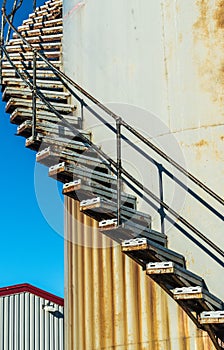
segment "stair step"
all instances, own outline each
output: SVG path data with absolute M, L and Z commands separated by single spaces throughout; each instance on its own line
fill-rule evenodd
M 42 36 L 46 34 L 48 35 L 51 34 L 58 34 L 63 32 L 63 26 L 61 25 L 59 26 L 55 26 L 44 28 L 45 27 L 41 28 L 29 29 L 24 31 L 20 31 L 20 34 L 26 38 L 28 37 L 35 36 Z M 15 39 L 19 38 L 19 35 L 17 33 L 13 33 L 13 38 Z
M 55 79 L 56 80 L 42 79 L 37 79 L 36 82 L 38 87 L 41 88 L 54 90 L 55 89 L 59 91 L 64 91 L 63 87 L 63 83 L 59 80 Z M 13 79 L 10 77 L 5 77 L 4 79 L 3 77 L 2 85 L 5 85 L 15 87 L 15 86 L 21 88 L 19 89 L 23 89 L 27 88 L 27 87 L 26 83 L 19 78 L 15 78 Z
M 55 3 L 55 4 L 51 6 L 51 8 L 48 7 L 50 6 L 47 6 L 40 10 L 37 8 L 34 13 L 29 14 L 29 18 L 34 18 L 47 15 L 50 13 L 54 12 L 55 11 L 59 11 L 61 8 L 61 3 Z
M 58 1 L 51 2 L 49 3 L 45 3 L 45 4 L 40 6 L 36 8 L 35 12 L 38 11 L 46 9 L 51 9 L 51 7 L 53 7 L 57 5 L 58 6 L 62 6 L 62 0 L 58 0 Z
M 88 199 L 80 202 L 80 211 L 93 218 L 98 221 L 106 220 L 116 218 L 117 214 L 117 206 L 115 202 L 104 199 L 99 197 Z M 145 223 L 150 229 L 151 225 L 151 216 L 145 213 L 136 210 L 131 208 L 126 207 L 125 203 L 122 203 L 121 208 L 121 218 L 125 221 L 130 220 L 137 223 L 145 222 Z
M 41 121 L 36 123 L 36 130 L 42 137 L 51 135 L 51 137 L 58 137 L 60 132 L 60 125 L 58 124 L 53 123 L 45 121 Z M 20 136 L 25 137 L 27 138 L 31 136 L 32 130 L 32 121 L 26 120 L 26 121 L 21 124 L 21 125 L 17 127 L 17 135 Z M 78 137 L 77 135 L 76 138 L 72 131 L 66 129 L 63 135 L 64 138 L 68 137 L 69 138 L 77 139 Z
M 33 66 L 33 61 L 29 61 L 25 60 L 27 61 L 17 61 L 13 62 L 17 69 L 20 68 L 21 68 L 24 70 L 31 69 Z M 48 68 L 48 64 L 42 60 L 37 60 L 36 64 L 37 70 L 37 77 L 38 75 L 38 70 L 41 68 Z M 2 64 L 3 69 L 10 69 L 10 67 L 12 67 L 11 63 L 8 61 L 3 61 Z M 62 62 L 57 60 L 58 61 L 53 61 L 51 62 L 57 69 L 61 67 L 62 66 Z
M 124 240 L 121 245 L 122 252 L 129 256 L 135 260 L 139 260 L 139 263 L 147 264 L 149 262 L 153 262 L 172 261 L 181 266 L 185 268 L 185 260 L 183 256 L 175 252 L 152 241 L 148 239 L 143 237 L 144 238 L 139 238 L 127 240 Z
M 37 133 L 37 136 L 34 140 L 32 136 L 26 139 L 26 147 L 30 149 L 38 152 L 43 144 L 45 145 L 48 141 L 49 140 L 49 136 L 44 136 L 43 134 Z M 83 132 L 82 130 L 79 130 L 81 135 L 83 134 L 85 137 L 90 138 L 91 137 L 90 133 Z M 80 140 L 80 139 L 79 135 L 75 135 L 73 139 Z M 51 138 L 54 139 L 55 139 L 56 135 L 51 135 Z
M 52 146 L 44 150 L 37 156 L 36 160 L 47 166 L 54 164 L 57 161 L 61 162 L 66 161 L 68 164 L 71 163 L 77 164 L 81 166 L 86 166 L 94 170 L 98 168 L 98 171 L 107 173 L 108 171 L 108 167 L 109 163 L 96 158 L 91 157 L 87 157 L 78 153 L 74 151 L 55 150 L 54 148 L 52 151 Z M 80 145 L 79 148 L 81 149 Z
M 133 239 L 145 237 L 159 245 L 166 246 L 167 244 L 167 239 L 166 235 L 151 229 L 150 227 L 145 227 L 145 222 L 143 221 L 136 224 L 136 221 L 132 221 L 132 219 L 128 220 L 124 222 L 119 226 L 117 224 L 117 218 L 113 219 L 104 220 L 99 223 L 99 229 L 102 233 L 110 238 L 115 241 L 121 244 L 124 240 L 128 240 Z M 145 267 L 145 262 L 144 265 Z
M 65 183 L 80 179 L 80 178 L 84 180 L 84 181 L 88 181 L 90 179 L 94 181 L 104 185 L 105 186 L 115 188 L 116 186 L 116 177 L 112 175 L 100 172 L 95 170 L 94 172 L 90 169 L 86 167 L 77 165 L 69 164 L 64 163 L 66 162 L 62 162 L 60 163 L 50 167 L 49 170 L 49 176 L 63 183 Z
M 203 324 L 224 324 L 224 310 L 219 310 L 221 311 L 205 311 L 200 314 L 200 323 Z
M 57 155 L 53 152 L 50 146 L 46 147 L 48 148 L 43 149 L 36 154 L 36 161 L 49 167 L 50 166 L 53 164 L 55 164 L 57 160 L 62 161 L 63 157 L 60 156 L 60 152 L 58 150 Z M 77 141 L 76 142 L 76 153 L 85 151 L 86 147 L 81 143 Z M 47 142 L 47 138 L 49 141 L 50 144 L 50 139 L 53 145 L 54 139 L 44 137 L 44 143 Z M 61 150 L 62 152 L 64 151 L 62 150 Z
M 28 107 L 26 108 L 32 110 L 32 101 L 28 99 L 17 98 L 13 98 L 11 97 L 7 103 L 6 106 L 6 111 L 7 113 L 11 113 L 16 109 L 19 107 Z M 64 114 L 72 114 L 75 109 L 76 108 L 72 105 L 63 103 L 51 102 L 51 103 L 58 112 Z M 37 99 L 37 110 L 41 109 L 42 110 L 49 110 L 47 106 L 41 101 Z
M 47 145 L 52 147 L 52 152 L 55 148 L 56 150 L 71 151 L 81 153 L 85 152 L 86 157 L 88 154 L 89 147 L 88 143 L 81 141 L 74 140 L 69 138 L 65 138 L 61 136 L 58 136 L 54 138 L 50 137 L 46 137 L 45 136 L 44 141 Z M 89 134 L 86 134 L 89 141 L 91 138 L 91 133 L 87 133 Z M 81 134 L 85 136 L 83 130 L 79 130 Z M 96 156 L 96 152 L 94 155 Z
M 11 115 L 10 120 L 11 123 L 19 125 L 26 121 L 27 120 L 32 120 L 32 114 L 33 116 L 32 110 L 30 110 L 23 108 L 16 108 Z M 50 112 L 44 110 L 44 111 L 38 110 L 40 111 L 37 111 L 36 121 L 39 122 L 43 121 L 50 122 L 57 124 L 59 124 L 59 120 L 57 116 L 54 113 Z M 65 119 L 72 125 L 79 127 L 81 123 L 80 118 L 72 115 L 63 115 L 64 119 Z M 71 140 L 67 141 L 70 142 L 70 141 Z
M 35 23 L 41 23 L 49 21 L 56 19 L 61 18 L 61 16 L 60 11 L 55 11 L 57 12 L 52 12 L 47 14 L 43 16 L 33 17 L 34 18 L 29 18 L 23 21 L 23 25 L 27 25 L 31 24 L 31 25 Z
M 13 62 L 13 63 L 17 64 L 17 61 L 32 61 L 33 59 L 33 53 L 32 51 L 24 52 L 21 49 L 20 52 L 9 52 L 8 54 L 10 58 Z M 49 60 L 53 58 L 54 59 L 58 58 L 61 56 L 61 52 L 58 50 L 50 50 L 44 52 L 44 56 L 49 59 Z M 4 59 L 6 59 L 5 56 Z
M 48 42 L 36 43 L 32 43 L 32 47 L 44 53 L 45 54 L 49 51 L 55 50 L 56 51 L 61 49 L 61 41 L 57 41 L 59 42 Z M 13 53 L 20 52 L 18 53 L 25 52 L 32 52 L 32 48 L 31 48 L 23 43 L 19 43 L 21 44 L 7 45 L 6 44 L 6 49 L 8 53 Z
M 173 296 L 174 299 L 180 301 L 180 300 L 185 303 L 194 310 L 198 312 L 207 311 L 219 310 L 223 308 L 223 304 L 221 300 L 216 297 L 200 286 L 193 286 L 189 287 L 186 287 L 176 288 L 172 290 Z
M 168 285 L 168 288 L 188 286 L 199 286 L 204 287 L 205 285 L 204 280 L 199 276 L 195 274 L 190 271 L 183 268 L 171 261 L 165 261 L 163 262 L 149 262 L 146 266 L 146 274 L 153 278 L 157 282 L 161 283 Z
M 39 36 L 27 37 L 26 40 L 28 42 L 31 44 L 41 42 L 39 43 L 46 42 L 56 42 L 56 41 L 60 42 L 63 36 L 63 33 L 58 33 L 56 34 L 45 35 Z M 25 44 L 23 40 L 19 38 L 17 39 L 12 39 L 9 41 L 9 45 L 21 45 Z
M 47 69 L 42 68 L 37 70 L 37 78 L 48 78 L 53 79 L 56 77 L 55 74 L 52 69 Z M 16 72 L 13 68 L 2 69 L 2 76 L 5 77 L 10 77 L 15 78 L 13 77 L 18 77 L 17 73 Z M 27 75 L 31 77 L 33 73 L 33 70 L 31 69 L 25 69 L 23 70 L 19 69 L 20 72 L 22 72 L 24 71 Z
M 27 87 L 25 87 L 22 89 L 14 87 L 6 87 L 3 92 L 2 97 L 3 101 L 8 101 L 11 97 L 12 95 L 15 99 L 16 98 L 32 99 L 32 91 Z M 64 102 L 70 97 L 70 94 L 68 92 L 64 92 L 47 90 L 40 89 L 39 91 L 49 100 L 58 101 L 60 100 Z
M 36 29 L 40 28 L 40 29 L 48 27 L 59 26 L 60 26 L 64 23 L 63 22 L 62 18 L 58 18 L 58 19 L 49 20 L 49 21 L 40 22 L 32 24 L 22 25 L 17 28 L 17 29 L 19 32 L 23 32 L 32 29 Z
M 76 200 L 82 201 L 92 197 L 93 198 L 97 196 L 103 197 L 107 199 L 116 201 L 117 191 L 113 189 L 103 186 L 96 182 L 91 179 L 87 181 L 81 180 L 83 179 L 79 179 L 68 183 L 65 183 L 63 187 L 63 194 L 68 196 Z M 131 208 L 135 208 L 136 206 L 136 197 L 133 196 L 126 193 L 122 192 L 121 197 L 122 202 L 125 202 L 127 206 Z

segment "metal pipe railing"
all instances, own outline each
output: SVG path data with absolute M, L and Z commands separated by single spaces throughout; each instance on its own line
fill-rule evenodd
M 36 64 L 37 58 L 36 51 L 33 51 L 33 81 L 32 86 L 33 84 L 32 93 L 32 138 L 35 139 L 36 137 L 36 117 L 37 113 L 36 106 L 37 98 L 37 94 L 36 71 Z
M 154 151 L 171 164 L 182 173 L 211 196 L 223 205 L 224 205 L 224 201 L 218 194 L 213 191 L 180 165 L 170 157 L 167 155 L 142 135 L 134 128 L 127 123 L 119 116 L 112 111 L 91 95 L 64 73 L 59 70 L 50 62 L 48 60 L 44 55 L 37 51 L 37 55 L 42 58 L 45 63 L 50 67 L 55 70 L 60 77 L 64 79 L 70 84 L 74 87 L 93 103 L 115 120 L 119 119 L 122 125 L 140 140 L 148 146 Z M 33 50 L 35 49 L 17 30 L 9 20 L 6 14 L 4 8 L 3 14 L 7 22 L 19 36 L 23 41 L 27 45 Z
M 117 143 L 116 147 L 117 151 L 117 165 L 116 163 L 117 171 L 117 220 L 118 226 L 120 226 L 122 222 L 121 221 L 121 194 L 122 182 L 121 178 L 122 176 L 122 166 L 121 143 L 121 124 L 120 119 L 117 119 L 116 122 L 116 139 Z
M 121 204 L 121 181 L 125 179 L 121 175 L 126 177 L 142 191 L 151 197 L 154 201 L 160 205 L 160 210 L 164 210 L 164 209 L 177 219 L 219 254 L 224 257 L 224 251 L 222 250 L 197 229 L 162 200 L 164 198 L 159 198 L 148 189 L 146 188 L 123 168 L 121 162 L 121 139 L 125 138 L 121 132 L 121 126 L 123 126 L 140 140 L 185 175 L 219 202 L 224 205 L 223 199 L 196 178 L 144 137 L 112 111 L 102 104 L 66 75 L 55 67 L 47 58 L 33 47 L 16 29 L 10 21 L 5 12 L 5 8 L 3 6 L 2 14 L 8 24 L 18 35 L 27 46 L 35 53 L 33 63 L 34 75 L 36 75 L 36 59 L 38 55 L 55 73 L 59 77 L 60 77 L 64 84 L 64 80 L 69 84 L 74 87 L 87 98 L 110 116 L 116 121 L 117 149 L 117 160 L 116 162 L 84 136 L 80 135 L 81 140 L 90 145 L 97 153 L 101 157 L 109 162 L 108 167 L 113 166 L 117 174 L 117 204 L 118 224 L 121 224 L 120 212 Z M 63 123 L 67 127 L 76 135 L 79 134 L 79 130 L 69 123 L 54 107 L 45 97 L 36 86 L 36 77 L 34 78 L 32 83 L 26 80 L 11 60 L 2 42 L 1 49 L 5 54 L 7 58 L 19 76 L 33 92 L 33 97 L 35 96 L 33 101 L 35 106 L 37 96 Z M 75 93 L 72 94 L 77 96 L 77 100 L 81 103 L 81 109 L 86 108 L 94 115 L 98 117 L 100 116 L 85 102 Z M 35 134 L 35 127 L 32 132 Z M 34 125 L 37 122 L 33 121 Z

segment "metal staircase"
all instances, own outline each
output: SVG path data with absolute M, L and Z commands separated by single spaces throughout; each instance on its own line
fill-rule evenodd
M 157 203 L 156 211 L 161 208 L 208 244 L 219 256 L 224 257 L 224 252 L 189 222 L 129 174 L 122 166 L 121 151 L 121 140 L 131 143 L 122 133 L 120 128 L 125 128 L 165 160 L 169 162 L 214 199 L 223 205 L 223 201 L 220 197 L 160 150 L 119 117 L 85 91 L 62 72 L 61 48 L 62 44 L 62 0 L 50 0 L 40 7 L 35 9 L 17 30 L 13 24 L 14 15 L 23 2 L 15 0 L 11 14 L 6 15 L 6 0 L 2 8 L 1 49 L 1 75 L 2 97 L 6 104 L 6 112 L 10 114 L 10 122 L 18 125 L 17 134 L 26 138 L 26 147 L 36 151 L 36 161 L 49 167 L 49 176 L 63 183 L 63 194 L 80 202 L 80 211 L 98 221 L 100 231 L 121 244 L 121 251 L 142 266 L 146 274 L 162 287 L 179 305 L 200 329 L 207 331 L 217 349 L 224 349 L 224 303 L 210 293 L 203 279 L 187 269 L 185 257 L 168 248 L 166 234 L 152 230 L 151 216 L 137 210 L 137 194 L 144 199 L 151 198 Z M 82 130 L 83 111 L 86 110 L 111 129 L 116 134 L 117 160 L 112 159 L 91 141 L 91 133 Z M 90 101 L 115 121 L 116 126 L 107 125 L 102 116 L 85 101 Z M 123 183 L 134 191 L 136 195 L 123 192 Z M 224 217 L 218 213 L 218 220 Z

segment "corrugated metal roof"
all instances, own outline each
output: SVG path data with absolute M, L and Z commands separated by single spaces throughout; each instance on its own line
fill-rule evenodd
M 28 284 L 19 285 L 2 288 L 0 290 L 0 350 L 64 350 L 64 316 L 63 299 L 57 297 L 40 289 Z
M 41 298 L 48 300 L 61 306 L 64 306 L 64 299 L 43 290 L 27 283 L 23 283 L 25 284 L 19 284 L 0 288 L 0 297 L 2 296 L 6 296 L 20 293 L 25 292 L 27 292 L 35 295 L 40 297 Z

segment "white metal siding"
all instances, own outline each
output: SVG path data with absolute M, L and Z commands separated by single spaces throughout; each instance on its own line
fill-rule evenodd
M 42 306 L 47 304 L 49 301 L 27 292 L 23 292 L 23 293 L 0 297 L 0 350 L 63 350 L 63 316 L 64 312 L 63 307 L 56 304 L 54 306 L 58 315 L 53 314 L 42 309 Z

